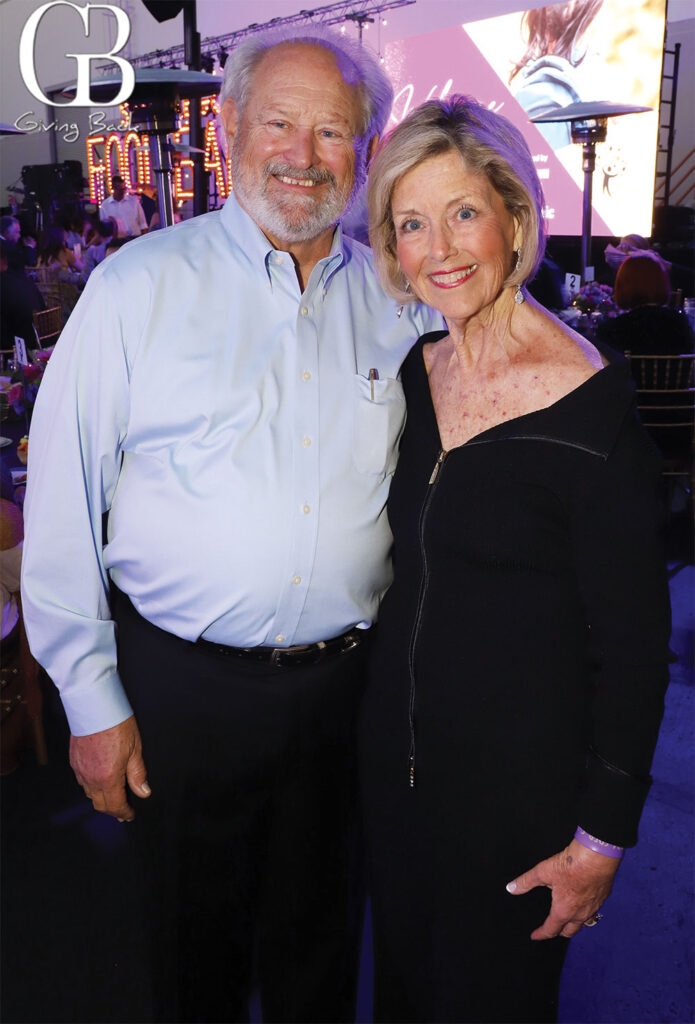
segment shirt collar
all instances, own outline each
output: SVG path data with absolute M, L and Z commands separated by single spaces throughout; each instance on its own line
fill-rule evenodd
M 254 220 L 242 207 L 232 191 L 226 201 L 222 211 L 222 219 L 226 230 L 248 262 L 258 268 L 263 267 L 270 281 L 269 262 L 273 254 L 277 251 Z M 329 279 L 349 257 L 341 226 L 337 225 L 334 234 L 330 253 L 318 263 L 323 266 L 321 279 L 325 288 Z
M 259 267 L 266 264 L 267 258 L 274 250 L 272 245 L 255 222 L 239 203 L 232 191 L 226 201 L 222 211 L 222 219 L 224 226 L 234 245 L 249 264 Z
M 349 252 L 346 242 L 348 241 L 343 234 L 342 225 L 339 223 L 336 227 L 330 252 L 323 262 L 324 268 L 322 278 L 325 287 L 332 277 L 342 265 L 347 263 L 349 259 Z

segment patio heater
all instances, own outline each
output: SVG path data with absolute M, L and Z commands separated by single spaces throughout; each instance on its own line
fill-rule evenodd
M 148 133 L 152 143 L 152 164 L 156 179 L 161 227 L 171 226 L 174 222 L 172 180 L 173 172 L 170 155 L 172 147 L 166 140 L 166 136 L 176 131 L 176 120 L 183 99 L 197 99 L 219 92 L 221 81 L 219 76 L 198 71 L 188 71 L 180 69 L 146 69 L 135 69 L 135 87 L 128 101 L 133 123 Z M 93 80 L 90 84 L 91 96 L 100 104 L 107 107 L 122 85 L 120 77 L 106 77 Z M 62 95 L 73 96 L 76 88 L 75 84 L 64 89 Z
M 582 145 L 582 167 L 584 174 L 582 218 L 581 273 L 582 283 L 586 283 L 586 271 L 590 263 L 592 199 L 592 180 L 596 159 L 595 148 L 597 143 L 605 142 L 607 134 L 607 119 L 610 117 L 651 111 L 651 107 L 617 104 L 604 101 L 589 101 L 574 103 L 564 107 L 542 111 L 531 119 L 532 123 L 571 122 L 571 138 L 573 143 Z

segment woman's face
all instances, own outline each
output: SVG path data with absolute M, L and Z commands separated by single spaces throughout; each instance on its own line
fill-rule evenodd
M 398 258 L 403 271 L 416 295 L 423 301 L 441 311 L 448 321 L 467 320 L 490 313 L 502 290 L 502 284 L 514 267 L 514 249 L 520 244 L 521 234 L 516 222 L 484 174 L 468 171 L 458 151 L 452 150 L 424 161 L 405 174 L 395 187 L 392 199 L 392 215 L 395 226 Z

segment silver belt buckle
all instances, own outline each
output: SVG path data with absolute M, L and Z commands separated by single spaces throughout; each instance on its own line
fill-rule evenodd
M 359 646 L 361 642 L 361 638 L 358 633 L 353 632 L 344 638 L 345 644 L 339 653 L 343 654 L 348 652 Z
M 297 646 L 286 648 L 274 648 L 270 657 L 270 664 L 277 667 L 281 667 L 285 664 L 291 664 L 296 656 L 300 657 L 308 653 L 313 645 L 295 645 Z

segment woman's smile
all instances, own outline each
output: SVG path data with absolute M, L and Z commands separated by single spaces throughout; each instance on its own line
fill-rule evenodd
M 436 272 L 429 275 L 431 281 L 437 288 L 448 289 L 455 288 L 471 278 L 478 268 L 478 264 L 473 264 L 469 266 L 457 268 L 449 271 Z

